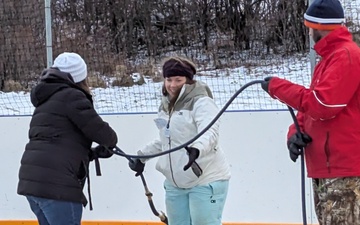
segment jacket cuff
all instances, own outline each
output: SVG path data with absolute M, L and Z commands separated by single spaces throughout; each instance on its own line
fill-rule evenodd
M 271 97 L 274 99 L 278 99 L 274 96 L 276 96 L 274 92 L 274 84 L 279 80 L 281 79 L 277 77 L 273 77 L 270 81 L 268 87 L 268 93 L 270 96 Z

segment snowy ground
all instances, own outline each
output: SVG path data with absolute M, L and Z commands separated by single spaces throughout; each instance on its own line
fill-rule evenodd
M 257 60 L 255 64 L 251 66 L 240 66 L 236 68 L 217 70 L 200 69 L 194 79 L 205 81 L 212 89 L 215 100 L 220 107 L 224 106 L 231 96 L 243 85 L 250 81 L 262 79 L 267 76 L 278 76 L 303 85 L 308 86 L 310 82 L 310 59 L 306 56 L 295 56 L 291 58 L 274 58 L 270 60 Z M 139 86 L 128 87 L 96 88 L 92 90 L 97 111 L 102 114 L 123 113 L 156 112 L 161 98 L 161 91 L 162 83 L 153 83 L 151 79 L 147 77 L 146 84 Z M 286 106 L 276 101 L 269 98 L 262 90 L 259 85 L 254 85 L 247 89 L 235 99 L 232 104 L 228 107 L 228 110 L 266 110 L 285 109 Z M 0 116 L 25 115 L 31 115 L 34 109 L 30 102 L 29 93 L 4 93 L 0 92 Z M 344 7 L 345 15 L 348 21 L 353 21 L 350 31 L 354 32 L 360 32 L 360 0 L 340 0 Z
M 199 71 L 195 79 L 205 81 L 213 91 L 214 99 L 221 108 L 237 90 L 250 81 L 262 79 L 267 76 L 279 76 L 300 84 L 308 85 L 310 81 L 310 60 L 306 57 L 296 57 L 287 59 L 268 60 L 261 62 L 262 66 L 257 65 L 251 66 L 245 66 L 229 69 Z M 154 83 L 149 77 L 144 85 L 129 87 L 97 88 L 92 89 L 95 102 L 95 106 L 98 112 L 103 114 L 122 113 L 156 112 L 161 98 L 161 92 L 162 82 Z M 266 93 L 261 89 L 260 85 L 255 85 L 248 88 L 238 96 L 228 108 L 228 110 L 253 110 L 276 109 L 285 109 L 286 106 L 268 97 Z M 0 114 L 5 116 L 10 115 L 31 115 L 34 109 L 30 102 L 29 93 L 0 93 Z

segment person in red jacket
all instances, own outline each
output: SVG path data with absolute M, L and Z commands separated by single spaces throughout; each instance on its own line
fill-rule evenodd
M 263 80 L 262 87 L 271 97 L 279 100 L 297 110 L 297 118 L 302 133 L 297 132 L 293 123 L 289 128 L 287 142 L 291 159 L 295 162 L 304 147 L 308 177 L 312 178 L 314 194 L 315 208 L 320 225 L 360 224 L 360 49 L 352 39 L 352 35 L 344 25 L 345 21 L 343 8 L 338 0 L 315 0 L 305 12 L 305 24 L 309 29 L 309 34 L 315 43 L 314 49 L 321 58 L 315 68 L 311 83 L 309 88 L 288 81 L 277 77 L 268 77 Z

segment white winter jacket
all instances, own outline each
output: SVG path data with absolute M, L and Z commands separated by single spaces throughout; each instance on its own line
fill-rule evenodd
M 212 98 L 211 91 L 205 83 L 198 81 L 190 85 L 184 84 L 171 113 L 168 109 L 169 103 L 168 97 L 163 97 L 162 102 L 159 108 L 158 117 L 155 122 L 159 130 L 159 139 L 152 142 L 145 146 L 139 153 L 145 155 L 157 153 L 176 147 L 190 140 L 207 126 L 213 119 L 219 111 Z M 219 120 L 211 128 L 189 146 L 196 148 L 200 151 L 199 157 L 195 160 L 201 168 L 203 172 L 201 176 L 197 177 L 190 167 L 186 172 L 182 169 L 188 163 L 189 158 L 185 149 L 181 149 L 172 153 L 159 157 L 155 168 L 162 173 L 173 185 L 182 188 L 190 188 L 198 185 L 202 185 L 219 180 L 228 180 L 230 177 L 230 172 L 229 165 L 225 157 L 224 153 L 218 145 L 219 127 Z

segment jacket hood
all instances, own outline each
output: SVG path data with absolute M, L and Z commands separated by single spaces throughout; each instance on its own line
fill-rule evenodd
M 179 95 L 178 100 L 189 99 L 198 97 L 202 97 L 207 96 L 211 98 L 214 98 L 210 89 L 205 83 L 200 81 L 196 81 L 194 84 L 188 85 L 190 84 L 185 84 L 182 89 Z
M 212 92 L 211 91 L 207 84 L 201 81 L 196 81 L 195 83 L 191 84 L 184 84 L 181 90 L 175 104 L 175 108 L 179 106 L 176 103 L 181 102 L 186 102 L 199 98 L 204 97 L 208 97 L 213 98 Z M 168 96 L 163 96 L 162 101 L 162 105 L 161 103 L 160 109 L 162 108 L 164 111 L 168 111 L 169 105 L 169 101 L 170 103 Z
M 31 90 L 30 99 L 31 97 L 31 103 L 35 106 L 33 107 L 37 107 L 45 102 L 53 95 L 62 89 L 71 87 L 78 88 L 75 84 L 70 74 L 68 73 L 61 72 L 60 70 L 53 68 L 49 68 L 51 69 L 46 69 L 42 72 L 40 80 L 40 83 Z

